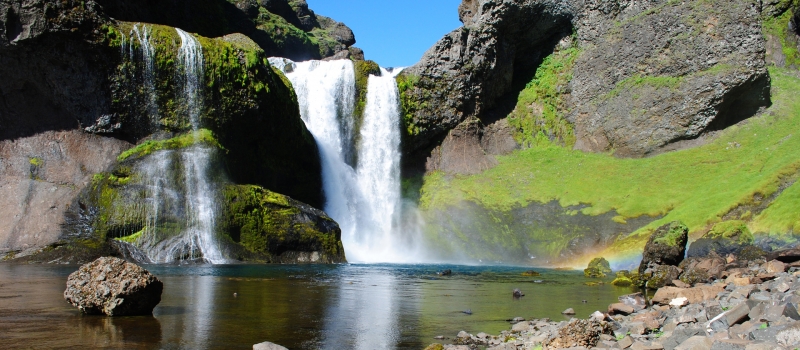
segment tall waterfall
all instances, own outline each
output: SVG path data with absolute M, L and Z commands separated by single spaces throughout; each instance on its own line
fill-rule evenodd
M 215 154 L 215 148 L 196 143 L 184 149 L 156 151 L 136 165 L 137 169 L 147 180 L 145 197 L 147 217 L 145 227 L 137 244 L 153 263 L 167 263 L 201 259 L 210 263 L 224 263 L 226 259 L 219 249 L 214 237 L 215 223 L 215 203 L 216 191 L 209 177 L 210 163 Z M 180 104 L 179 112 L 189 123 L 195 141 L 199 141 L 200 119 L 203 108 L 203 50 L 198 40 L 188 32 L 175 28 L 182 42 L 178 50 L 175 75 L 180 87 L 175 100 Z M 135 25 L 132 31 L 130 49 L 133 53 L 133 36 L 139 41 L 145 68 L 143 84 L 147 90 L 155 86 L 154 81 L 155 72 L 152 66 L 153 47 L 149 42 L 149 28 Z M 151 118 L 157 116 L 157 107 L 153 99 L 154 112 L 148 111 Z
M 399 262 L 418 261 L 414 254 L 413 239 L 408 239 L 409 234 L 416 234 L 415 228 L 402 225 L 402 204 L 400 178 L 400 148 L 399 100 L 395 77 L 399 70 L 390 72 L 382 68 L 382 76 L 369 76 L 367 99 L 360 130 L 356 133 L 353 113 L 355 101 L 355 72 L 350 60 L 293 62 L 282 58 L 270 58 L 271 64 L 285 71 L 297 94 L 302 118 L 318 144 L 322 165 L 323 186 L 327 202 L 324 209 L 341 227 L 344 246 L 349 260 L 356 262 Z M 348 164 L 353 154 L 357 154 L 356 165 Z

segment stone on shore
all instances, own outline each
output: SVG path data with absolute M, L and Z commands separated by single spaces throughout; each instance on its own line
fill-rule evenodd
M 575 312 L 573 308 L 568 308 L 562 312 L 562 314 L 567 315 L 575 315 Z
M 65 299 L 86 314 L 102 314 L 110 316 L 121 316 L 150 315 L 155 307 L 161 300 L 161 295 L 163 288 L 162 282 L 149 272 L 138 265 L 113 257 L 103 257 L 82 266 L 68 277 L 64 294 Z
M 263 343 L 254 344 L 253 346 L 253 350 L 288 350 L 288 348 L 269 342 L 261 342 Z

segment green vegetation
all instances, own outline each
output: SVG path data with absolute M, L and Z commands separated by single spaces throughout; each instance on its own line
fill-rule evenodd
M 574 131 L 572 125 L 564 119 L 565 111 L 565 105 L 562 97 L 563 91 L 571 80 L 574 63 L 581 51 L 575 46 L 555 52 L 545 58 L 536 72 L 534 77 L 519 94 L 517 105 L 508 118 L 509 124 L 517 130 L 515 137 L 516 141 L 526 148 L 549 144 L 555 140 L 559 143 L 571 147 L 575 141 Z
M 771 36 L 776 40 L 780 40 L 782 49 L 782 53 L 785 57 L 785 63 L 787 67 L 800 67 L 800 51 L 798 51 L 796 36 L 789 32 L 790 30 L 790 22 L 794 14 L 792 8 L 778 17 L 770 18 L 765 18 L 763 22 L 763 31 L 767 36 Z
M 44 162 L 41 158 L 35 157 L 31 157 L 29 160 L 30 165 L 34 167 L 41 167 L 44 163 Z
M 224 188 L 222 193 L 226 206 L 219 220 L 219 231 L 224 232 L 235 242 L 240 244 L 250 252 L 267 256 L 278 255 L 284 251 L 275 251 L 276 247 L 281 247 L 286 250 L 310 250 L 319 251 L 334 261 L 339 257 L 344 257 L 344 251 L 339 237 L 333 233 L 321 232 L 317 222 L 308 222 L 302 219 L 300 204 L 283 195 L 265 189 L 257 186 L 243 185 L 229 185 Z M 320 219 L 333 222 L 330 218 L 324 217 Z
M 709 232 L 703 237 L 714 239 L 719 239 L 721 238 L 730 239 L 734 242 L 740 245 L 748 245 L 754 243 L 754 238 L 745 221 L 737 220 L 733 220 L 729 221 L 725 221 L 715 224 Z
M 656 243 L 666 245 L 670 247 L 675 247 L 678 243 L 682 241 L 682 236 L 689 230 L 687 226 L 681 222 L 671 222 L 668 231 L 662 236 L 657 238 L 652 242 Z
M 613 285 L 619 287 L 628 287 L 634 284 L 631 278 L 624 276 L 619 276 L 614 279 L 611 283 Z
M 605 258 L 599 257 L 592 259 L 588 266 L 584 271 L 585 277 L 596 278 L 602 278 L 611 273 L 610 264 Z
M 414 136 L 419 134 L 423 130 L 415 122 L 415 113 L 419 110 L 427 108 L 427 102 L 423 102 L 421 103 L 414 98 L 413 95 L 416 86 L 420 80 L 419 76 L 413 75 L 399 74 L 396 79 L 397 81 L 401 104 L 402 121 L 406 136 Z
M 782 180 L 795 177 L 800 169 L 800 156 L 796 151 L 800 146 L 800 138 L 795 132 L 800 129 L 800 99 L 794 98 L 800 91 L 800 80 L 794 73 L 773 67 L 770 71 L 772 77 L 774 105 L 764 114 L 751 118 L 747 123 L 727 128 L 714 140 L 701 147 L 667 153 L 645 159 L 619 159 L 607 154 L 586 153 L 569 149 L 552 143 L 518 151 L 506 156 L 498 157 L 499 165 L 480 174 L 468 176 L 446 176 L 439 172 L 426 176 L 421 192 L 420 207 L 428 213 L 437 213 L 469 200 L 487 209 L 504 212 L 536 202 L 543 203 L 558 201 L 562 207 L 582 205 L 580 212 L 586 215 L 598 215 L 614 211 L 625 220 L 645 215 L 659 218 L 613 244 L 609 251 L 617 253 L 640 251 L 650 234 L 659 226 L 675 221 L 683 221 L 695 237 L 702 233 L 736 207 L 776 193 Z M 800 212 L 790 209 L 798 207 L 800 187 L 796 184 L 777 197 L 773 204 L 747 223 L 752 232 L 785 235 L 800 226 Z M 492 232 L 486 235 L 505 235 L 513 232 Z
M 170 139 L 164 140 L 148 140 L 120 154 L 117 159 L 120 163 L 130 158 L 137 159 L 148 155 L 154 152 L 162 150 L 170 150 L 186 148 L 196 144 L 205 144 L 223 149 L 214 137 L 213 133 L 207 129 L 200 129 L 196 131 L 187 133 Z
M 115 239 L 119 241 L 124 242 L 131 244 L 136 244 L 143 235 L 145 230 L 141 230 L 131 235 L 123 237 L 115 238 Z

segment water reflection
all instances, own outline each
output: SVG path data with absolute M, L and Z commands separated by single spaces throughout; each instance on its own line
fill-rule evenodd
M 332 291 L 333 296 L 331 305 L 327 308 L 325 318 L 323 340 L 324 349 L 336 350 L 345 348 L 352 349 L 394 349 L 399 337 L 397 321 L 397 307 L 398 301 L 395 294 L 397 283 L 395 277 L 386 273 L 366 273 L 361 272 L 339 282 L 336 289 Z
M 133 317 L 111 318 L 82 315 L 63 300 L 63 291 L 67 275 L 78 267 L 20 266 L 0 264 L 0 342 L 4 348 L 65 348 L 74 347 L 144 349 L 250 349 L 254 343 L 269 341 L 294 349 L 420 349 L 433 342 L 436 335 L 454 336 L 459 331 L 496 333 L 510 326 L 505 320 L 516 316 L 561 319 L 560 311 L 570 306 L 583 318 L 595 310 L 601 310 L 629 290 L 608 285 L 589 287 L 580 272 L 542 270 L 542 275 L 534 278 L 522 276 L 523 268 L 491 267 L 388 265 L 288 266 L 199 266 L 187 267 L 147 266 L 165 285 L 162 301 L 156 308 L 153 317 Z M 453 268 L 453 276 L 437 276 L 435 272 L 444 268 Z M 512 295 L 513 288 L 520 288 L 527 295 L 515 300 Z M 471 316 L 461 312 L 467 309 L 473 310 Z

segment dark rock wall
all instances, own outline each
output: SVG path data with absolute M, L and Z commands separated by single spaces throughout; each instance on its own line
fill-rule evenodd
M 180 133 L 187 130 L 185 121 L 177 119 L 174 101 L 176 40 L 156 48 L 156 70 L 162 125 L 154 126 L 147 117 L 141 83 L 129 82 L 124 70 L 137 68 L 121 51 L 121 35 L 128 36 L 131 24 L 117 21 L 111 12 L 136 21 L 172 19 L 186 29 L 219 34 L 236 27 L 235 20 L 239 14 L 253 22 L 249 12 L 224 1 L 80 1 L 8 0 L 0 2 L 0 164 L 2 190 L 8 204 L 0 212 L 0 247 L 0 255 L 15 254 L 56 243 L 62 233 L 61 226 L 77 195 L 89 184 L 93 174 L 106 170 L 121 152 L 142 140 L 163 137 L 150 135 L 154 132 Z M 283 193 L 315 206 L 322 205 L 320 167 L 315 142 L 300 119 L 293 91 L 288 81 L 266 63 L 267 54 L 249 39 L 232 35 L 219 40 L 200 38 L 205 51 L 208 79 L 202 121 L 214 134 L 225 149 L 223 160 L 217 165 L 233 182 L 259 185 Z M 349 53 L 354 37 L 333 20 L 323 20 L 324 25 L 334 29 L 342 43 L 330 46 L 332 56 L 337 47 Z M 176 34 L 173 28 L 163 27 L 162 40 Z M 302 51 L 321 58 L 318 45 Z M 312 31 L 324 31 L 316 25 Z

